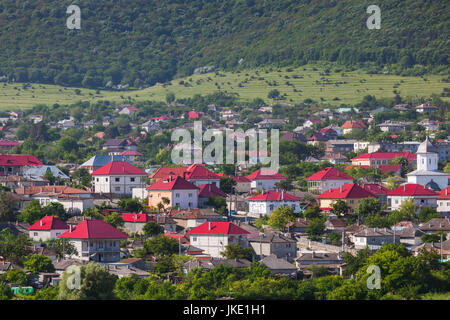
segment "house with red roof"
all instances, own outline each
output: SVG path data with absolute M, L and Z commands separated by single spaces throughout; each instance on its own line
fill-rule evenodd
M 120 112 L 119 113 L 119 114 L 130 115 L 131 115 L 137 112 L 139 110 L 135 107 L 130 105 L 124 105 Z
M 439 194 L 437 201 L 438 207 L 437 206 L 437 211 L 442 215 L 449 216 L 450 214 L 450 186 L 448 186 L 448 187 L 440 191 Z
M 237 193 L 250 193 L 251 189 L 251 180 L 244 176 L 228 176 L 230 177 L 236 182 L 235 189 Z
M 227 245 L 233 245 L 237 244 L 244 247 L 248 247 L 248 243 L 247 236 L 249 232 L 230 222 L 221 222 L 212 221 L 206 222 L 194 228 L 187 233 L 189 236 L 190 244 L 198 248 L 202 249 L 204 254 L 207 254 L 214 258 L 224 258 L 220 253 L 224 252 Z
M 200 113 L 196 111 L 191 111 L 187 113 L 187 119 L 199 119 L 201 117 L 201 113 Z
M 153 183 L 157 182 L 157 181 L 170 175 L 174 175 L 182 177 L 187 168 L 188 167 L 182 166 L 176 166 L 172 167 L 161 167 L 154 171 L 150 176 L 150 182 Z
M 122 213 L 121 216 L 124 222 L 123 228 L 128 232 L 135 233 L 142 233 L 142 229 L 143 227 L 147 222 L 154 221 L 151 216 L 145 213 Z
M 387 204 L 387 195 L 391 190 L 379 184 L 361 184 L 360 187 L 371 193 L 377 197 L 377 198 L 380 202 L 382 206 L 386 204 Z
M 345 122 L 341 127 L 343 129 L 343 133 L 346 134 L 352 132 L 352 130 L 357 129 L 367 129 L 367 127 L 364 123 L 364 122 L 360 120 L 352 121 L 354 120 L 349 120 Z
M 333 167 L 327 167 L 322 170 L 314 174 L 306 179 L 308 184 L 308 191 L 315 194 L 319 194 L 323 192 L 332 188 L 338 188 L 342 186 L 347 183 L 353 183 L 353 178 L 341 171 Z
M 58 238 L 67 239 L 75 246 L 78 254 L 74 258 L 85 261 L 106 262 L 116 262 L 120 261 L 120 241 L 128 238 L 128 236 L 111 225 L 102 220 L 85 220 L 74 227 L 72 227 L 64 233 L 58 236 Z
M 425 207 L 430 207 L 437 208 L 437 203 L 438 193 L 419 184 L 415 184 L 407 183 L 387 193 L 388 201 L 388 205 L 391 210 L 399 209 L 403 202 L 413 199 L 414 204 L 418 206 L 418 210 Z
M 199 206 L 202 207 L 206 206 L 206 202 L 208 202 L 210 196 L 211 197 L 218 197 L 227 198 L 227 194 L 225 193 L 213 184 L 203 184 L 199 186 L 198 196 Z
M 301 199 L 288 193 L 284 191 L 269 190 L 257 195 L 252 197 L 247 200 L 249 207 L 249 216 L 255 217 L 259 218 L 265 215 L 269 215 L 276 209 L 280 207 L 288 206 L 292 208 L 295 213 L 299 213 L 301 209 L 300 201 Z
M 182 209 L 193 208 L 198 208 L 198 192 L 199 188 L 194 184 L 179 176 L 175 175 L 170 175 L 159 180 L 151 185 L 146 189 L 149 195 L 148 202 L 149 206 L 157 208 L 158 204 L 161 203 L 166 207 L 173 207 L 177 206 Z M 163 197 L 168 199 L 168 204 L 164 203 Z
M 143 156 L 142 153 L 139 152 L 135 150 L 126 150 L 118 154 L 126 158 L 129 162 L 133 162 L 138 160 Z
M 35 156 L 31 155 L 20 155 L 0 154 L 0 172 L 8 175 L 13 174 L 19 175 L 23 175 L 24 170 L 29 166 L 41 166 L 43 165 Z
M 417 157 L 415 154 L 408 152 L 374 152 L 370 153 L 365 153 L 357 156 L 351 159 L 353 166 L 364 166 L 372 168 L 377 168 L 381 165 L 387 165 L 393 160 L 397 158 L 403 157 L 407 159 L 409 164 L 410 168 L 412 168 L 416 165 L 416 161 Z
M 207 168 L 206 168 L 204 164 L 197 164 L 195 163 L 186 168 L 186 170 L 183 174 L 185 179 L 191 182 L 197 186 L 204 184 L 213 184 L 217 187 L 220 187 L 220 179 L 221 177 Z
M 28 228 L 29 232 L 29 237 L 35 241 L 39 242 L 57 238 L 57 237 L 65 232 L 69 229 L 69 225 L 68 225 L 62 220 L 56 217 L 50 216 L 45 216 L 38 221 L 33 224 Z
M 251 192 L 258 190 L 275 190 L 275 184 L 280 182 L 280 181 L 288 178 L 279 173 L 269 168 L 261 168 L 245 177 L 251 181 L 250 189 L 251 187 Z
M 132 195 L 132 188 L 142 188 L 143 184 L 140 179 L 148 175 L 143 169 L 138 168 L 126 161 L 113 161 L 91 173 L 93 178 L 94 192 L 99 193 L 117 194 L 126 195 Z
M 321 194 L 316 197 L 319 200 L 321 209 L 324 210 L 329 210 L 335 202 L 339 199 L 345 201 L 348 206 L 350 207 L 350 211 L 353 212 L 356 207 L 361 201 L 361 200 L 370 197 L 375 198 L 377 197 L 370 192 L 353 183 L 348 183 L 338 188 L 334 188 L 327 190 Z
M 15 141 L 0 140 L 0 150 L 5 151 L 7 151 L 13 148 L 14 147 L 18 146 L 22 143 Z

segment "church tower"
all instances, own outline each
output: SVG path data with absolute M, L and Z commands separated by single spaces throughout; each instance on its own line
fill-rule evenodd
M 432 171 L 438 170 L 438 151 L 436 147 L 432 145 L 427 136 L 425 141 L 420 144 L 416 154 L 417 154 L 417 170 Z

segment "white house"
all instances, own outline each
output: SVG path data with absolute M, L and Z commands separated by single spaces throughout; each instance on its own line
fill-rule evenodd
M 330 189 L 337 188 L 342 186 L 347 183 L 352 183 L 354 179 L 341 171 L 333 167 L 327 167 L 322 170 L 314 174 L 306 179 L 308 184 L 308 191 L 316 194 L 320 194 Z
M 187 168 L 183 175 L 183 178 L 199 187 L 200 185 L 207 184 L 212 184 L 216 186 L 216 187 L 220 187 L 220 181 L 221 177 L 213 172 L 207 168 L 202 164 L 196 164 L 194 163 Z
M 249 232 L 230 222 L 206 222 L 186 233 L 190 236 L 190 244 L 195 247 L 202 249 L 204 254 L 207 254 L 214 258 L 224 258 L 221 254 L 225 250 L 227 245 L 233 245 L 237 244 L 244 247 L 248 247 L 247 235 Z
M 301 208 L 300 202 L 300 198 L 294 196 L 283 191 L 270 190 L 252 197 L 247 200 L 249 205 L 249 216 L 256 217 L 260 217 L 265 215 L 269 215 L 276 209 L 280 207 L 288 206 L 292 208 L 295 213 L 299 213 Z
M 132 195 L 132 188 L 139 188 L 143 186 L 142 180 L 140 179 L 148 175 L 145 171 L 134 166 L 126 161 L 113 161 L 91 173 L 93 178 L 94 192 L 97 193 L 110 193 L 128 195 Z
M 442 214 L 440 215 L 449 216 L 450 214 L 450 186 L 440 191 L 438 196 L 437 203 L 438 204 L 437 211 Z
M 430 189 L 426 188 L 421 185 L 417 184 L 404 184 L 396 189 L 391 191 L 387 193 L 388 200 L 388 204 L 391 210 L 395 210 L 399 209 L 403 202 L 413 199 L 413 203 L 418 206 L 418 210 L 425 207 L 430 207 L 437 208 L 437 203 L 438 193 Z
M 85 261 L 108 262 L 116 262 L 120 261 L 120 241 L 128 238 L 128 236 L 102 220 L 85 220 L 74 227 L 69 227 L 71 228 L 64 233 L 57 237 L 59 238 L 68 239 L 75 247 L 78 254 L 71 257 Z
M 149 197 L 148 203 L 150 207 L 157 207 L 160 202 L 166 207 L 172 207 L 177 206 L 182 209 L 191 208 L 198 208 L 198 187 L 192 183 L 178 176 L 170 175 L 159 180 L 148 187 L 147 189 Z M 164 203 L 163 198 L 167 198 L 168 204 Z
M 370 250 L 378 250 L 383 244 L 388 243 L 393 243 L 400 244 L 400 235 L 396 234 L 394 230 L 389 229 L 385 228 L 368 228 L 359 232 L 354 235 L 354 244 L 356 249 L 363 249 L 368 246 Z
M 46 241 L 50 239 L 55 239 L 60 235 L 64 233 L 69 229 L 69 225 L 60 219 L 56 217 L 50 216 L 46 216 L 41 219 L 33 224 L 28 228 L 29 232 L 29 237 L 35 241 Z
M 251 181 L 251 191 L 260 190 L 271 190 L 276 189 L 275 184 L 280 182 L 280 181 L 288 178 L 279 173 L 269 168 L 261 168 L 245 177 Z

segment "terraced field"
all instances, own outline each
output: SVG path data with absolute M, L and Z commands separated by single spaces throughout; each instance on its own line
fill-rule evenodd
M 373 95 L 378 98 L 393 97 L 397 93 L 404 97 L 427 97 L 434 93 L 439 94 L 443 92 L 444 88 L 450 88 L 449 84 L 441 81 L 444 76 L 440 75 L 429 75 L 422 77 L 407 77 L 388 75 L 368 74 L 361 70 L 350 71 L 336 65 L 308 65 L 294 69 L 260 69 L 237 73 L 223 72 L 195 75 L 186 78 L 173 80 L 168 84 L 159 84 L 142 90 L 116 91 L 95 90 L 68 88 L 52 85 L 32 84 L 28 86 L 19 83 L 11 84 L 0 84 L 0 109 L 7 109 L 28 108 L 38 104 L 68 104 L 80 101 L 86 101 L 107 100 L 121 102 L 130 98 L 137 101 L 144 100 L 155 100 L 164 101 L 167 93 L 172 92 L 178 98 L 192 97 L 196 94 L 206 94 L 218 91 L 234 93 L 243 101 L 250 100 L 258 97 L 270 102 L 274 101 L 268 98 L 268 93 L 276 88 L 280 93 L 281 101 L 287 103 L 294 103 L 301 102 L 308 98 L 318 102 L 329 103 L 334 105 L 359 103 L 365 95 Z

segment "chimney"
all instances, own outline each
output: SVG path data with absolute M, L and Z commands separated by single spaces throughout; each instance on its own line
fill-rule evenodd
M 72 224 L 69 225 L 70 229 L 70 232 L 72 232 Z
M 315 251 L 312 251 L 312 258 L 315 258 Z
M 210 222 L 208 222 L 208 230 L 212 230 L 212 223 Z
M 40 222 L 40 226 L 43 226 L 43 222 L 41 218 Z
M 343 191 L 343 186 L 341 184 L 340 189 L 341 194 Z

